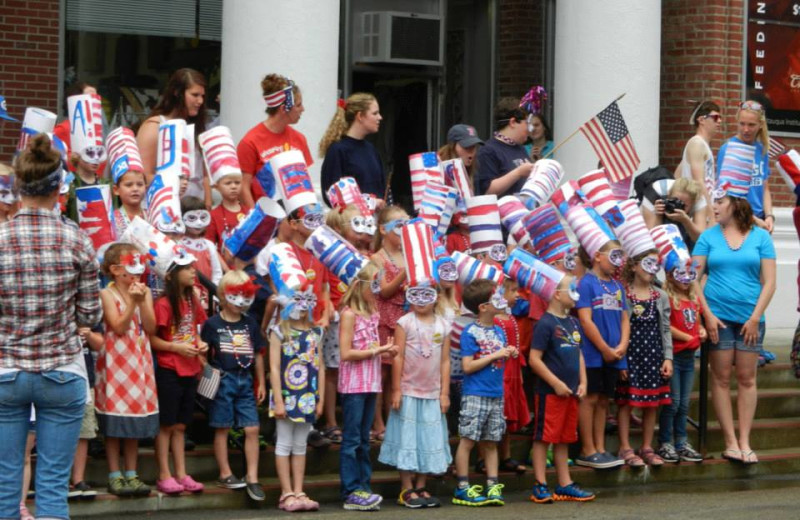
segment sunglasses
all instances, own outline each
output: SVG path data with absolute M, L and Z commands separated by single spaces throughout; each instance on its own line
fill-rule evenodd
M 750 110 L 759 112 L 763 111 L 763 106 L 759 103 L 755 101 L 745 101 L 740 104 L 740 110 Z
M 705 119 L 710 119 L 714 121 L 715 122 L 719 122 L 722 120 L 722 116 L 719 114 L 709 114 L 701 117 Z

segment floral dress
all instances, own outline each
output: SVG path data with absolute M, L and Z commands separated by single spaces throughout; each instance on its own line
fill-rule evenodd
M 315 327 L 305 330 L 290 329 L 289 337 L 284 337 L 278 327 L 273 327 L 272 331 L 276 334 L 281 341 L 281 361 L 280 365 L 281 391 L 288 420 L 296 422 L 313 424 L 316 420 L 316 407 L 320 397 L 319 380 L 319 371 L 321 367 L 321 359 L 320 355 L 323 331 L 322 327 Z M 272 392 L 270 390 L 270 417 L 274 416 L 274 402 Z

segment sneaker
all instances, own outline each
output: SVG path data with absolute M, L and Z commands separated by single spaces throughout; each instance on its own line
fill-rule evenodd
M 242 489 L 247 487 L 247 483 L 231 474 L 230 476 L 223 478 L 218 479 L 216 483 L 217 486 L 226 489 Z
M 776 356 L 773 352 L 761 349 L 760 355 L 764 357 L 766 362 L 769 363 L 775 361 L 776 357 Z
M 119 496 L 132 496 L 132 491 L 123 477 L 119 476 L 108 480 L 108 492 L 114 495 Z
M 530 497 L 530 501 L 541 504 L 553 503 L 554 499 L 552 494 L 547 485 L 542 483 L 536 482 L 533 487 Z
M 314 448 L 324 448 L 329 446 L 332 442 L 331 440 L 325 437 L 318 431 L 314 429 L 309 432 L 307 439 L 307 444 Z
M 625 464 L 625 461 L 616 455 L 608 452 L 603 452 L 602 455 L 608 462 L 612 464 L 611 468 L 615 467 L 622 466 Z
M 140 479 L 137 474 L 129 478 L 126 478 L 126 482 L 127 486 L 131 489 L 131 494 L 135 496 L 149 496 L 151 492 L 151 488 Z M 83 498 L 86 498 L 86 494 L 85 492 Z
M 68 500 L 75 500 L 80 499 L 82 495 L 82 491 L 75 486 L 71 486 L 68 491 L 68 495 L 67 496 Z
M 609 469 L 624 464 L 624 461 L 615 458 L 611 458 L 602 453 L 596 453 L 589 456 L 578 456 L 575 460 L 576 465 L 580 466 L 589 467 L 595 469 Z
M 486 497 L 487 504 L 502 506 L 505 504 L 504 499 L 502 492 L 504 485 L 499 483 L 497 483 L 489 487 Z
M 692 447 L 689 443 L 685 443 L 684 445 L 677 449 L 677 454 L 681 461 L 692 462 L 703 462 L 703 456 Z
M 456 488 L 452 502 L 454 505 L 458 505 L 474 507 L 479 507 L 487 505 L 487 498 L 482 495 L 483 487 L 479 485 L 473 485 L 466 488 Z
M 247 495 L 254 501 L 264 501 L 266 497 L 265 493 L 260 483 L 257 482 L 253 483 L 245 483 Z
M 421 488 L 416 490 L 417 494 L 421 497 L 426 501 L 426 507 L 431 508 L 436 508 L 441 507 L 441 501 L 436 497 L 432 495 L 425 488 Z
M 82 481 L 74 485 L 72 489 L 80 492 L 80 498 L 83 500 L 91 500 L 96 498 L 98 493 L 87 484 L 89 483 Z
M 417 509 L 427 507 L 427 500 L 418 494 L 415 489 L 406 489 L 401 491 L 397 501 L 398 505 L 413 509 Z M 412 497 L 411 494 L 416 494 L 416 497 Z
M 681 459 L 678 452 L 672 444 L 668 443 L 663 443 L 659 448 L 656 453 L 666 462 L 675 463 L 679 463 Z
M 343 505 L 344 510 L 367 511 L 374 511 L 380 509 L 380 505 L 383 499 L 380 495 L 372 494 L 362 490 L 354 492 L 347 496 Z
M 582 489 L 574 482 L 566 486 L 558 486 L 555 488 L 554 499 L 557 501 L 568 501 L 587 502 L 595 499 L 595 493 Z

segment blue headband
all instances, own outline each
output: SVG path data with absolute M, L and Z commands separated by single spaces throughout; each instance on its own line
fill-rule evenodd
M 60 162 L 58 166 L 53 172 L 42 178 L 28 183 L 21 182 L 19 188 L 20 194 L 27 196 L 47 196 L 58 190 L 62 180 L 62 167 Z

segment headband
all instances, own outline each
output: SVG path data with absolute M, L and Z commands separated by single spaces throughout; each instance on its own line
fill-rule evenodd
M 56 169 L 43 178 L 29 182 L 21 182 L 20 185 L 19 190 L 22 195 L 29 196 L 46 196 L 59 189 L 62 179 L 62 167 L 60 162 Z
M 697 102 L 697 106 L 693 110 L 689 119 L 689 124 L 693 126 L 698 112 L 703 103 L 704 102 L 701 101 Z
M 337 100 L 337 105 L 338 107 L 344 109 L 342 110 L 346 110 L 347 106 L 347 102 L 345 99 L 341 98 L 340 98 L 338 99 Z
M 284 111 L 289 112 L 294 106 L 293 91 L 294 85 L 293 81 L 287 79 L 288 83 L 288 86 L 275 92 L 264 96 L 268 108 L 275 108 L 284 105 Z

